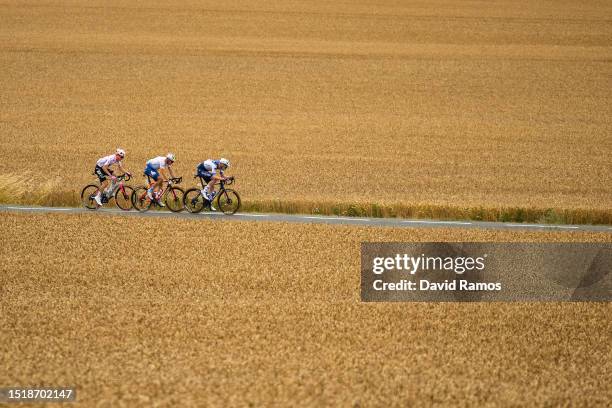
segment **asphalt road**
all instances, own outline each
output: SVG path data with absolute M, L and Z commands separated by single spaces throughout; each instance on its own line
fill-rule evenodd
M 212 212 L 203 212 L 199 214 L 191 214 L 187 212 L 175 213 L 168 211 L 151 211 L 143 213 L 135 211 L 124 211 L 117 209 L 110 209 L 88 210 L 83 208 L 61 207 L 35 207 L 8 205 L 0 205 L 0 211 L 35 213 L 56 213 L 110 215 L 120 216 L 155 217 L 175 217 L 187 219 L 200 219 L 226 221 L 282 222 L 327 224 L 340 225 L 353 225 L 402 228 L 431 228 L 500 229 L 513 230 L 520 229 L 529 230 L 570 231 L 581 231 L 612 232 L 612 227 L 603 225 L 558 225 L 519 223 L 485 222 L 477 221 L 448 221 L 389 218 L 371 218 L 285 214 L 278 214 L 240 213 L 230 216 Z

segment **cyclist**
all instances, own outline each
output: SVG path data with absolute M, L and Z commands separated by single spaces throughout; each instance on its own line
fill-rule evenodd
M 215 195 L 214 186 L 219 180 L 227 180 L 231 178 L 224 175 L 224 173 L 230 166 L 230 160 L 223 158 L 216 160 L 208 159 L 200 163 L 197 167 L 197 175 L 202 178 L 207 184 L 201 192 L 204 198 L 209 201 L 213 200 Z
M 131 175 L 127 170 L 123 168 L 122 163 L 123 158 L 125 158 L 125 151 L 119 147 L 115 153 L 101 158 L 97 161 L 94 172 L 98 177 L 100 181 L 100 188 L 95 198 L 96 203 L 100 206 L 102 205 L 102 195 L 108 185 L 108 178 L 115 182 L 117 178 L 113 175 L 113 171 L 109 168 L 116 164 L 120 170 L 129 175 Z
M 176 178 L 172 170 L 172 166 L 175 161 L 175 156 L 173 153 L 169 153 L 165 156 L 159 156 L 149 160 L 146 163 L 145 174 L 155 181 L 148 187 L 147 196 L 151 201 L 155 200 L 154 195 L 161 187 L 164 181 L 168 181 L 168 185 L 172 185 L 172 181 L 168 178 L 168 172 L 171 178 Z M 163 207 L 165 206 L 160 200 L 156 200 L 159 206 Z

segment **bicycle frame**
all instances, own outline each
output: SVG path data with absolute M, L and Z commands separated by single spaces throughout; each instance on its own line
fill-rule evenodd
M 111 185 L 112 188 L 110 192 L 106 194 L 110 197 L 114 196 L 118 189 L 119 190 L 120 189 L 124 195 L 125 193 L 125 187 L 124 189 L 126 179 L 121 179 L 119 182 L 112 184 Z M 118 178 L 121 177 L 123 176 L 119 176 Z
M 87 209 L 96 209 L 100 206 L 95 202 L 95 198 L 98 194 L 102 195 L 101 203 L 104 204 L 109 202 L 113 198 L 118 199 L 116 198 L 121 195 L 124 200 L 132 196 L 132 187 L 125 183 L 131 179 L 130 174 L 125 173 L 117 177 L 107 188 L 102 189 L 101 183 L 92 183 L 84 187 L 81 192 L 81 202 Z M 130 210 L 121 205 L 117 199 L 116 201 L 117 206 L 123 210 Z
M 171 190 L 167 187 L 169 186 L 167 182 L 166 181 L 165 185 L 166 186 L 162 185 L 162 190 L 157 193 L 157 199 L 160 201 L 165 198 L 165 197 L 168 193 L 169 189 L 174 194 L 174 198 L 176 198 L 176 194 L 173 189 Z
M 121 190 L 124 195 L 126 194 L 125 189 L 125 182 L 130 180 L 131 177 L 126 174 L 121 175 L 116 177 L 117 181 L 113 183 L 112 179 L 110 187 L 102 191 L 103 194 L 106 195 L 107 199 L 108 200 L 116 194 L 117 190 L 121 189 Z M 98 191 L 100 191 L 100 185 Z
M 183 203 L 185 208 L 192 213 L 198 213 L 207 208 L 213 211 L 221 210 L 224 214 L 229 215 L 234 214 L 240 207 L 240 197 L 238 193 L 232 189 L 227 187 L 235 182 L 234 177 L 229 177 L 224 180 L 218 180 L 215 184 L 219 184 L 220 186 L 212 200 L 207 199 L 202 192 L 208 184 L 205 179 L 198 174 L 196 174 L 193 179 L 200 178 L 200 186 L 195 185 L 194 187 L 188 189 L 184 192 Z M 213 208 L 213 204 L 215 200 L 218 206 L 218 208 Z
M 155 199 L 159 201 L 163 200 L 164 199 L 168 192 L 168 190 L 172 191 L 172 194 L 175 196 L 172 198 L 176 199 L 176 194 L 174 190 L 175 189 L 168 189 L 169 186 L 168 181 L 165 181 L 162 184 L 161 190 L 156 193 L 155 195 Z M 177 178 L 171 178 L 169 181 L 173 181 L 175 184 L 179 184 L 182 180 L 182 176 Z M 148 184 L 148 188 L 152 188 L 151 187 L 155 181 L 151 181 L 150 175 L 146 175 L 147 177 Z M 145 197 L 140 197 L 143 198 Z
M 231 184 L 234 182 L 232 181 L 228 181 L 220 180 L 213 185 L 219 185 L 219 192 L 216 194 L 219 194 L 224 191 L 225 191 L 225 184 Z M 197 174 L 193 178 L 198 177 L 201 183 L 202 189 L 204 189 L 208 184 L 209 183 L 205 182 L 204 178 Z

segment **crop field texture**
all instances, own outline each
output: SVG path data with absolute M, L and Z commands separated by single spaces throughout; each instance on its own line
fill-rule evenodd
M 385 215 L 477 216 L 464 209 L 483 209 L 480 218 L 504 218 L 495 209 L 526 208 L 568 210 L 563 220 L 612 222 L 612 23 L 612 4 L 608 1 L 573 2 L 499 1 L 405 1 L 345 2 L 309 1 L 267 2 L 262 1 L 32 2 L 2 0 L 0 4 L 0 200 L 74 205 L 78 189 L 90 180 L 95 160 L 120 146 L 128 151 L 127 166 L 140 176 L 146 159 L 171 151 L 178 155 L 177 171 L 189 179 L 197 162 L 210 157 L 229 156 L 246 202 L 252 209 L 317 212 L 345 212 L 353 204 L 359 211 Z
M 31 215 L 0 213 L 0 385 L 77 385 L 79 401 L 89 406 L 112 407 L 128 406 L 257 405 L 404 406 L 434 403 L 455 406 L 459 400 L 471 405 L 499 404 L 596 406 L 610 404 L 611 394 L 610 304 L 606 303 L 438 304 L 433 303 L 365 304 L 360 302 L 360 241 L 432 241 L 455 240 L 498 241 L 610 241 L 610 234 L 471 231 L 435 229 L 390 229 L 268 223 L 223 222 L 80 215 Z

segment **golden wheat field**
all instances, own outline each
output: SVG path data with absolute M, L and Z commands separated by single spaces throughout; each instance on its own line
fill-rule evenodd
M 463 2 L 458 0 L 341 2 L 180 1 L 48 1 L 42 2 L 0 1 L 0 148 L 0 183 L 3 201 L 36 202 L 36 193 L 52 191 L 47 203 L 76 203 L 75 194 L 90 179 L 96 159 L 120 146 L 128 151 L 127 166 L 139 175 L 147 159 L 171 151 L 177 153 L 177 172 L 189 178 L 199 160 L 222 155 L 230 158 L 246 203 L 253 203 L 255 209 L 334 212 L 334 204 L 395 206 L 400 215 L 462 216 L 462 209 L 513 207 L 581 211 L 592 214 L 576 220 L 610 222 L 612 215 L 612 79 L 612 3 L 605 1 L 576 2 L 486 1 Z M 21 193 L 16 181 L 35 195 Z M 483 218 L 504 218 L 486 213 Z
M 610 304 L 602 303 L 443 304 L 439 303 L 369 304 L 359 302 L 361 241 L 610 241 L 610 234 L 505 232 L 432 229 L 393 229 L 271 223 L 226 222 L 83 215 L 31 215 L 0 213 L 0 340 L 0 385 L 76 385 L 78 401 L 87 406 L 378 406 L 467 405 L 588 406 L 607 405 L 611 400 Z M 219 238 L 219 245 L 211 245 L 211 236 Z

